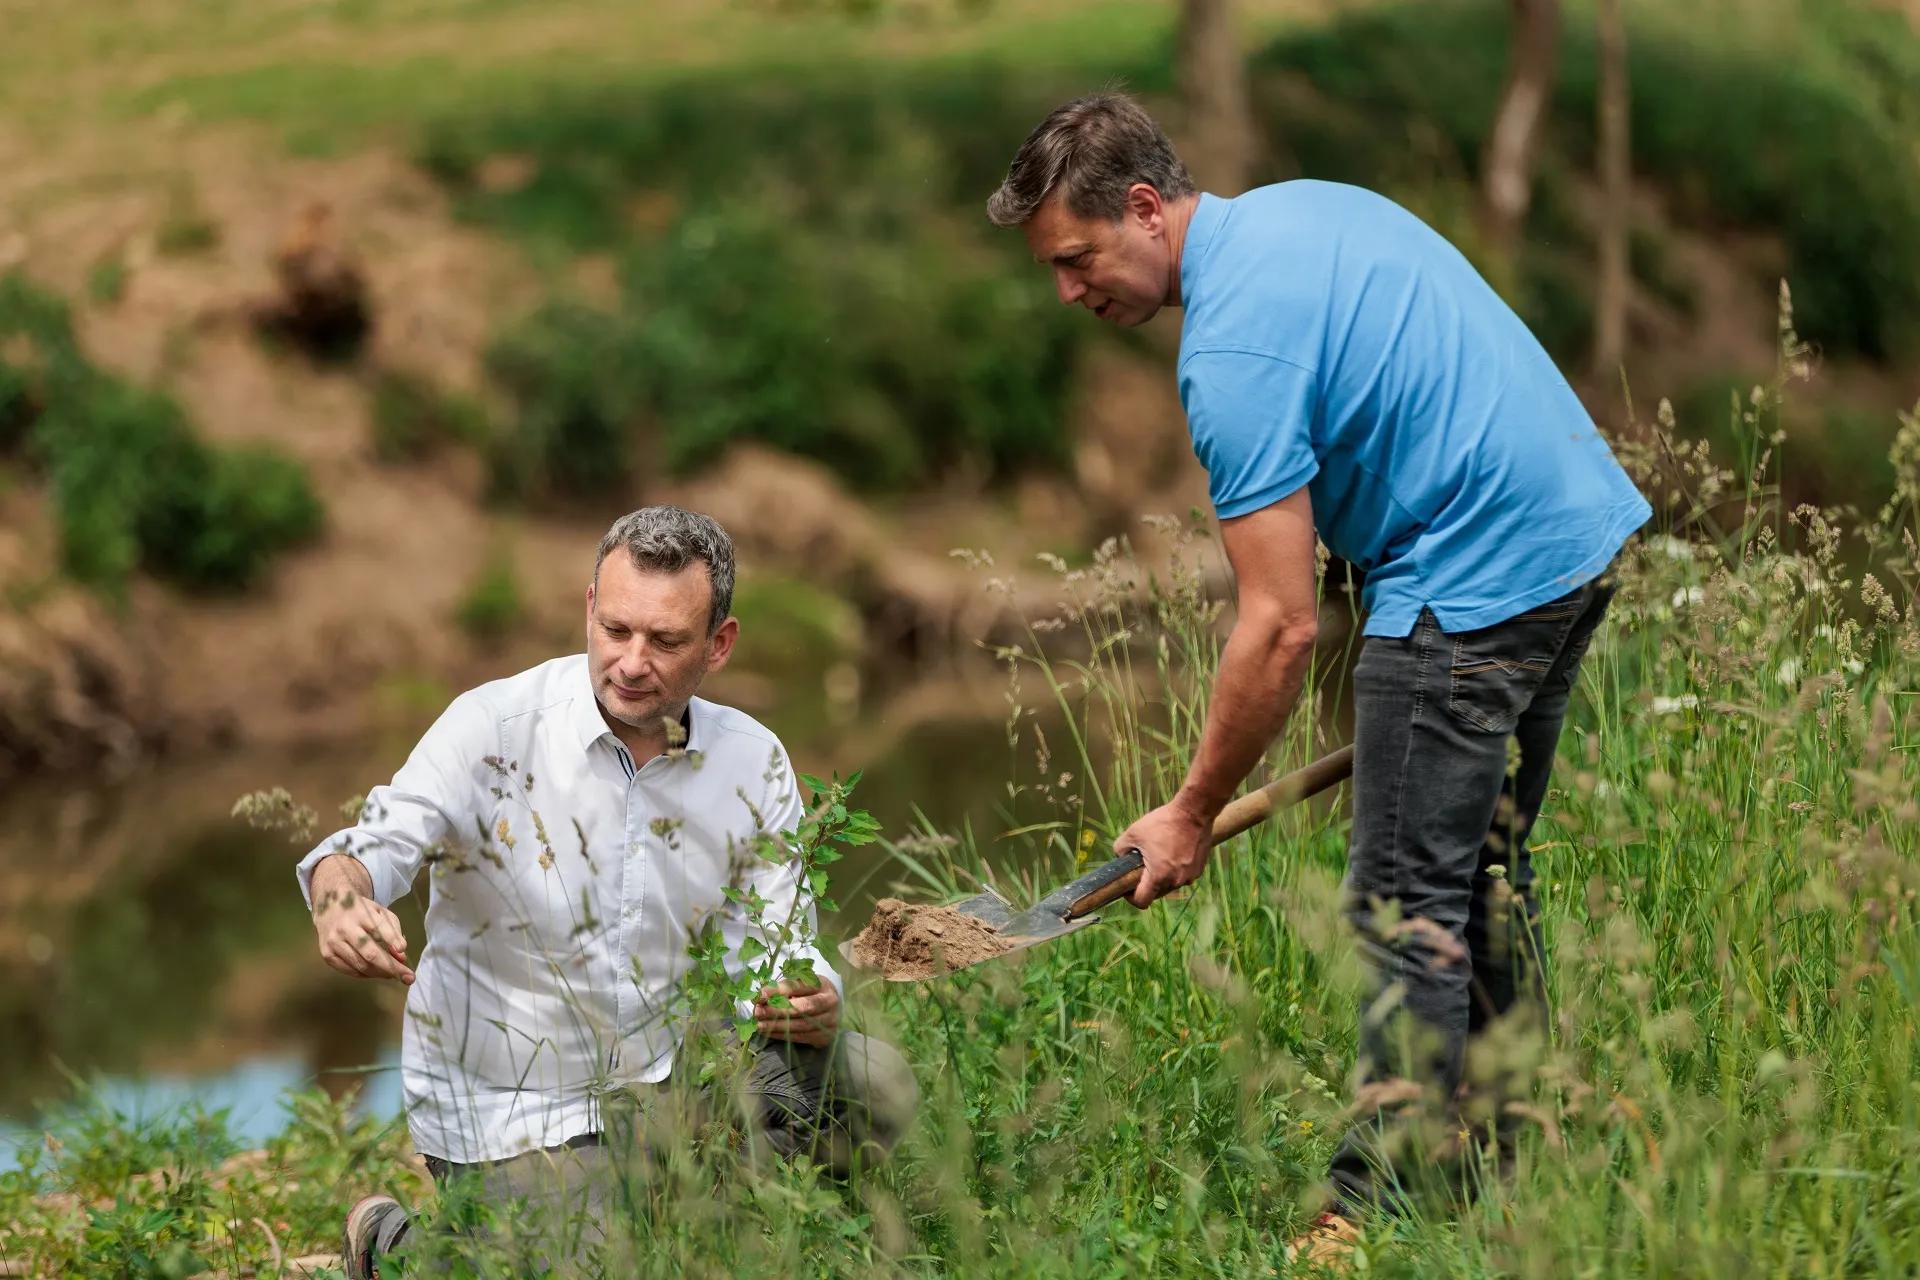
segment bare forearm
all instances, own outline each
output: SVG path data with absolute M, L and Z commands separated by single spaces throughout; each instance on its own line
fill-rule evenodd
M 1213 687 L 1202 740 L 1175 802 L 1209 824 L 1260 759 L 1283 725 L 1298 698 L 1310 662 L 1314 636 L 1312 626 L 1287 626 L 1243 618 L 1230 634 Z
M 373 898 L 373 883 L 369 871 L 359 859 L 346 854 L 335 853 L 325 858 L 314 866 L 311 884 L 312 903 L 316 913 L 334 906 L 342 905 L 356 898 Z

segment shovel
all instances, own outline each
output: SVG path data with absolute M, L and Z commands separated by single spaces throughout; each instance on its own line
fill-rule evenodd
M 1010 945 L 992 960 L 1098 922 L 1092 911 L 1134 892 L 1142 873 L 1144 857 L 1135 847 L 1055 890 L 1028 910 L 1018 911 L 992 888 L 952 905 L 952 911 L 978 918 Z M 1215 819 L 1209 842 L 1210 849 L 1255 826 L 1276 811 L 1326 790 L 1351 776 L 1354 749 L 1349 745 L 1229 803 Z M 850 943 L 841 943 L 840 952 L 852 962 Z M 914 977 L 895 977 L 892 981 L 915 981 Z

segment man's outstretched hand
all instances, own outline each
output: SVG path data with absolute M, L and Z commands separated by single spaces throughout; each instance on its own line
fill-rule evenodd
M 366 868 L 355 858 L 336 853 L 322 860 L 315 868 L 311 885 L 315 925 L 321 957 L 332 968 L 352 976 L 376 979 L 392 978 L 411 985 L 415 975 L 406 963 L 406 942 L 398 917 L 371 897 L 372 883 Z
M 1161 897 L 1196 880 L 1206 868 L 1211 848 L 1211 819 L 1177 800 L 1143 815 L 1114 841 L 1116 855 L 1136 846 L 1143 853 L 1143 873 L 1129 901 L 1142 910 Z
M 824 1048 L 830 1044 L 838 1026 L 841 998 L 833 985 L 812 980 L 790 980 L 763 989 L 754 1002 L 753 1011 L 757 1030 L 769 1038 Z

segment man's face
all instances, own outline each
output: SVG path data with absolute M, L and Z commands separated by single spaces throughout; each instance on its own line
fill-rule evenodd
M 1035 258 L 1052 269 L 1057 293 L 1062 304 L 1084 306 L 1102 319 L 1127 328 L 1145 323 L 1167 302 L 1170 291 L 1171 256 L 1162 201 L 1157 191 L 1145 184 L 1136 184 L 1130 193 L 1128 207 L 1118 221 L 1079 217 L 1057 195 L 1046 200 L 1022 228 Z
M 710 634 L 708 624 L 711 590 L 706 563 L 697 561 L 673 574 L 639 568 L 624 550 L 617 548 L 602 561 L 596 582 L 587 592 L 587 647 L 590 675 L 597 700 L 610 718 L 650 733 L 660 731 L 664 721 L 676 723 L 706 675 L 725 666 L 739 628 L 731 617 Z

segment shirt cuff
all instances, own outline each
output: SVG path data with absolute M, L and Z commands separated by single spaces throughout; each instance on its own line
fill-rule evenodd
M 319 863 L 328 857 L 338 854 L 354 858 L 367 870 L 372 889 L 372 896 L 383 905 L 389 905 L 406 891 L 407 885 L 393 883 L 397 878 L 386 866 L 375 848 L 354 848 L 349 833 L 340 833 L 330 838 L 304 856 L 296 868 L 296 878 L 310 915 L 313 911 L 312 878 Z

